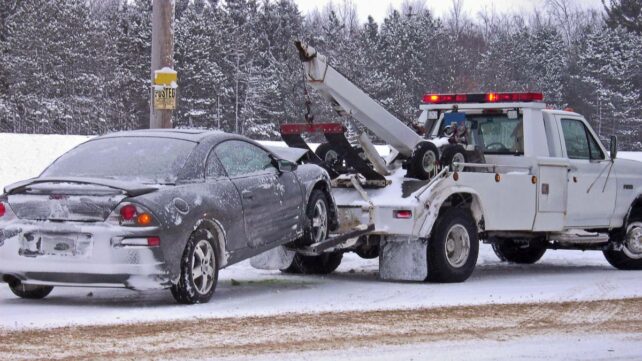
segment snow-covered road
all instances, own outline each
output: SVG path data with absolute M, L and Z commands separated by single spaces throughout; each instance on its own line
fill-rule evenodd
M 378 262 L 374 260 L 363 260 L 352 254 L 348 255 L 336 273 L 326 277 L 284 275 L 279 272 L 255 270 L 246 262 L 227 268 L 221 272 L 219 286 L 211 303 L 187 307 L 176 305 L 168 291 L 135 292 L 126 290 L 57 288 L 47 299 L 39 301 L 26 301 L 14 297 L 6 285 L 0 283 L 0 328 L 18 329 L 73 325 L 87 325 L 169 320 L 185 320 L 203 318 L 314 312 L 420 308 L 441 306 L 611 299 L 642 297 L 642 271 L 618 271 L 607 264 L 600 252 L 549 251 L 538 264 L 529 266 L 512 265 L 499 262 L 489 246 L 483 245 L 480 252 L 479 266 L 467 282 L 459 284 L 439 284 L 384 282 L 377 280 Z

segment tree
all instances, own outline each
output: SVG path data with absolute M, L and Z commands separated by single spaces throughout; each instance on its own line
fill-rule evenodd
M 642 34 L 642 0 L 601 0 L 606 13 L 606 21 L 609 26 L 613 28 L 621 26 L 630 31 L 636 32 L 638 34 Z

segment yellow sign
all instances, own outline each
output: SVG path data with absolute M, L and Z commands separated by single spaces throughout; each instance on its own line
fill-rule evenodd
M 176 84 L 177 80 L 177 72 L 169 67 L 165 67 L 155 71 L 154 82 L 155 85 L 163 85 L 167 86 L 171 85 Z
M 172 110 L 176 108 L 176 89 L 172 87 L 162 87 L 156 86 L 153 88 L 154 96 L 154 108 L 158 110 Z

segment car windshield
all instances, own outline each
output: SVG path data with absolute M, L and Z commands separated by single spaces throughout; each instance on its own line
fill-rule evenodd
M 66 153 L 53 163 L 42 173 L 41 177 L 80 177 L 103 178 L 144 183 L 163 184 L 170 184 L 175 182 L 179 172 L 184 165 L 189 155 L 197 143 L 178 139 L 155 137 L 118 137 L 93 140 L 83 144 Z

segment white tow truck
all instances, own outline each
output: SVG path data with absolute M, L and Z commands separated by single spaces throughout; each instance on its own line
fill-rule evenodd
M 476 265 L 480 241 L 490 243 L 501 260 L 526 264 L 537 262 L 547 249 L 601 250 L 609 263 L 619 269 L 642 270 L 642 163 L 617 158 L 617 141 L 613 136 L 609 153 L 586 120 L 575 112 L 547 109 L 540 93 L 431 94 L 424 97 L 419 120 L 428 130 L 423 138 L 392 115 L 329 65 L 327 59 L 308 46 L 298 43 L 307 83 L 329 98 L 339 113 L 352 117 L 390 145 L 391 153 L 384 159 L 377 154 L 367 136 L 360 136 L 358 150 L 349 145 L 337 124 L 308 124 L 286 125 L 282 130 L 284 140 L 291 146 L 309 149 L 300 136 L 302 132 L 323 132 L 331 145 L 316 154 L 323 157 L 332 148 L 343 164 L 335 172 L 332 192 L 338 211 L 339 227 L 329 239 L 303 248 L 282 249 L 265 255 L 276 268 L 284 268 L 295 254 L 315 256 L 354 251 L 364 258 L 380 258 L 380 279 L 445 282 L 462 282 L 470 276 Z

